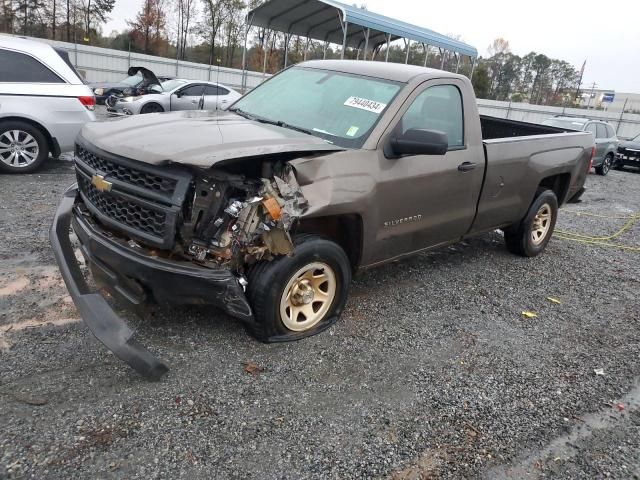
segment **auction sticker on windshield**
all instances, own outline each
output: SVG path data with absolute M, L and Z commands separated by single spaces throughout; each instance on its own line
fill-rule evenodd
M 344 105 L 347 106 L 360 109 L 374 113 L 379 114 L 385 109 L 387 105 L 383 103 L 380 103 L 375 101 L 357 97 L 350 97 L 345 101 Z

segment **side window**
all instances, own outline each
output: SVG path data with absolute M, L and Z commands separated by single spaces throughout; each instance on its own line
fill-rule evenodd
M 205 95 L 220 96 L 228 95 L 229 91 L 219 86 L 207 85 L 205 89 Z
M 604 124 L 597 123 L 597 138 L 602 139 L 608 138 L 607 130 L 606 129 Z
M 411 129 L 421 129 L 441 131 L 447 134 L 450 147 L 464 146 L 464 125 L 461 93 L 458 88 L 452 85 L 437 85 L 429 88 L 422 92 L 414 101 L 401 120 L 401 128 L 402 134 Z
M 201 96 L 203 92 L 204 85 L 191 85 L 181 90 L 181 94 L 184 96 Z
M 586 126 L 585 131 L 589 132 L 593 134 L 594 138 L 597 138 L 596 124 L 592 123 L 590 123 Z
M 0 82 L 31 83 L 65 83 L 62 79 L 51 70 L 37 60 L 27 55 L 15 52 L 0 49 Z
M 616 135 L 615 131 L 613 130 L 612 126 L 608 125 L 606 125 L 607 133 L 608 138 L 614 138 Z

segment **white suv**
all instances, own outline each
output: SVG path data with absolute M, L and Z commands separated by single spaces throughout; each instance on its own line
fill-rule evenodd
M 36 170 L 51 154 L 55 159 L 63 152 L 73 150 L 76 137 L 83 125 L 95 119 L 95 98 L 92 91 L 81 79 L 69 61 L 67 53 L 44 43 L 0 34 L 0 172 L 17 173 L 28 173 Z

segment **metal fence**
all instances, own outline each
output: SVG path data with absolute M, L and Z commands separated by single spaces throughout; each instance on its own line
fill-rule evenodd
M 148 68 L 158 75 L 172 76 L 194 80 L 205 80 L 218 82 L 237 89 L 241 89 L 242 81 L 242 70 L 213 66 L 142 54 L 91 46 L 41 39 L 33 39 L 50 44 L 67 51 L 71 61 L 88 82 L 117 81 L 123 78 L 130 66 L 142 66 Z M 247 71 L 245 84 L 248 89 L 254 88 L 264 80 L 265 74 Z
M 197 80 L 208 80 L 218 82 L 240 90 L 242 85 L 242 70 L 219 67 L 129 52 L 50 40 L 36 39 L 66 50 L 69 54 L 71 61 L 81 73 L 87 81 L 117 81 L 125 75 L 130 66 L 144 66 L 159 74 Z M 620 138 L 630 138 L 640 134 L 640 115 L 623 113 L 536 105 L 479 99 L 478 104 L 480 113 L 498 117 L 534 123 L 539 123 L 555 115 L 589 116 L 591 118 L 607 121 L 613 126 Z M 245 84 L 248 90 L 257 87 L 268 75 L 247 71 Z
M 581 116 L 587 116 L 594 119 L 606 121 L 610 123 L 616 131 L 617 135 L 622 139 L 628 139 L 640 134 L 640 115 L 617 112 L 611 112 L 558 107 L 543 106 L 520 103 L 478 99 L 477 103 L 481 114 L 497 117 L 533 123 L 540 123 L 547 119 L 556 115 Z

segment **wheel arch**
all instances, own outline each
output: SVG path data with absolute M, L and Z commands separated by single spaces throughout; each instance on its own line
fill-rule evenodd
M 552 190 L 555 194 L 558 201 L 558 205 L 562 205 L 566 202 L 571 180 L 571 175 L 568 173 L 562 173 L 546 177 L 539 182 L 539 188 Z
M 362 257 L 363 239 L 363 224 L 361 216 L 357 214 L 344 214 L 321 217 L 309 218 L 302 218 L 295 233 L 314 234 L 320 235 L 338 244 L 345 252 L 354 271 L 360 266 Z

